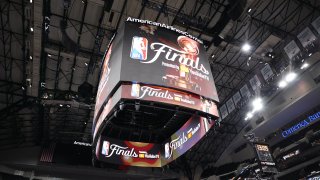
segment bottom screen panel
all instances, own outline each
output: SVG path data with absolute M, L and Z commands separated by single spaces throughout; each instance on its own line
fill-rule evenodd
M 157 144 L 141 142 L 123 141 L 101 136 L 97 144 L 96 153 L 98 160 L 106 162 L 115 164 L 131 166 L 150 167 L 160 167 L 165 165 L 176 159 L 182 155 L 196 144 L 207 132 L 213 125 L 213 123 L 210 124 L 209 120 L 205 118 L 194 115 L 176 132 L 172 134 L 170 138 L 161 144 Z

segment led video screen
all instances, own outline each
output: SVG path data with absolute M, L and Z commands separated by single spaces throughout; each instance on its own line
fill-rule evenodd
M 178 158 L 179 157 L 195 145 L 206 133 L 213 125 L 213 123 L 209 123 L 209 120 L 205 118 L 201 117 L 195 115 L 195 116 L 191 117 L 185 124 L 166 141 L 162 144 L 162 165 L 164 165 Z
M 96 98 L 94 117 L 95 121 L 99 116 L 100 110 L 104 103 L 107 103 L 109 97 L 111 92 L 113 91 L 116 86 L 120 81 L 121 64 L 123 44 L 123 34 L 124 29 L 123 27 L 118 29 L 117 35 L 112 38 L 105 53 L 101 66 L 101 70 L 98 88 Z
M 98 119 L 101 112 L 102 105 L 106 104 L 112 93 L 120 82 L 134 82 L 182 90 L 186 92 L 191 92 L 202 97 L 218 102 L 218 97 L 209 63 L 203 46 L 199 41 L 195 40 L 191 37 L 163 27 L 139 23 L 127 22 L 118 31 L 116 36 L 111 40 L 107 50 L 103 59 L 99 84 L 97 92 L 94 119 Z
M 136 99 L 141 100 L 158 102 L 177 105 L 204 112 L 214 116 L 218 117 L 218 113 L 216 104 L 212 101 L 205 99 L 198 95 L 192 94 L 177 90 L 173 89 L 156 86 L 144 85 L 134 83 L 129 85 L 121 85 L 122 91 L 122 98 L 127 99 Z
M 96 151 L 96 155 L 99 160 L 106 162 L 115 164 L 132 166 L 151 167 L 161 167 L 167 164 L 176 159 L 182 155 L 197 143 L 206 133 L 213 125 L 209 123 L 207 119 L 197 116 L 193 116 L 176 132 L 167 140 L 161 144 L 157 144 L 141 142 L 123 141 L 101 136 L 97 144 Z
M 156 26 L 145 24 L 129 22 L 126 22 L 125 28 L 123 50 L 121 74 L 121 81 L 139 82 L 152 85 L 157 85 L 172 88 L 179 89 L 197 94 L 213 100 L 218 101 L 218 97 L 206 52 L 202 44 L 184 35 L 168 29 Z

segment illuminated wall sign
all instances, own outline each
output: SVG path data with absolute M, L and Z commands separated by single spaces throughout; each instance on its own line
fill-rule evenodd
M 296 150 L 296 151 L 290 153 L 283 156 L 282 158 L 285 160 L 292 157 L 297 155 L 300 154 L 300 150 Z
M 282 132 L 282 136 L 285 138 L 298 131 L 303 128 L 307 127 L 308 126 L 314 122 L 320 119 L 320 112 L 318 112 L 312 115 L 308 116 L 309 117 L 305 119 L 294 125 Z

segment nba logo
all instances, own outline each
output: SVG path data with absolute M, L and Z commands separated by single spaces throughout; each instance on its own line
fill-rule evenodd
M 102 154 L 106 156 L 107 156 L 109 151 L 110 143 L 109 141 L 104 141 L 103 143 L 102 150 Z
M 135 36 L 132 40 L 132 44 L 131 49 L 130 56 L 132 59 L 145 60 L 147 59 L 148 40 L 147 39 L 143 37 L 139 37 Z
M 133 97 L 137 97 L 138 99 L 140 92 L 139 94 L 140 90 L 140 85 L 136 83 L 134 83 L 132 84 L 131 93 L 132 98 Z
M 165 146 L 165 158 L 167 158 L 167 159 L 171 157 L 169 156 L 171 156 L 169 143 L 166 143 Z

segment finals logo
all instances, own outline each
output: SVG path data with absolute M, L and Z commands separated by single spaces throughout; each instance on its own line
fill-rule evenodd
M 199 71 L 207 75 L 210 73 L 203 64 L 200 64 L 198 55 L 199 51 L 197 42 L 185 36 L 180 36 L 176 39 L 181 49 L 177 49 L 168 45 L 159 42 L 151 43 L 149 48 L 155 52 L 154 58 L 147 60 L 148 48 L 148 41 L 145 37 L 141 37 L 133 36 L 130 54 L 130 58 L 140 60 L 140 62 L 146 64 L 150 64 L 156 62 L 159 58 L 159 57 L 163 52 L 165 60 L 174 62 L 178 61 L 179 64 L 184 65 L 189 68 Z
M 114 156 L 120 156 L 136 158 L 140 158 L 155 159 L 159 159 L 161 155 L 157 154 L 150 154 L 146 151 L 137 150 L 133 147 L 121 146 L 116 144 L 112 144 L 108 141 L 104 141 L 103 144 L 101 154 L 105 156 L 107 158 Z
M 184 147 L 184 144 L 190 140 L 200 129 L 200 123 L 198 123 L 197 126 L 189 128 L 186 133 L 184 132 L 181 134 L 175 139 L 171 140 L 170 144 L 168 141 L 165 145 L 165 158 L 168 159 L 172 157 L 173 151 L 177 150 L 178 148 L 187 149 L 187 147 Z
M 171 100 L 173 100 L 173 97 L 168 90 L 166 90 L 158 89 L 147 86 L 141 86 L 138 84 L 132 84 L 131 92 L 131 96 L 134 97 L 136 97 L 138 99 L 142 99 L 146 96 L 153 97 L 161 98 Z M 141 94 L 140 92 L 141 90 Z

